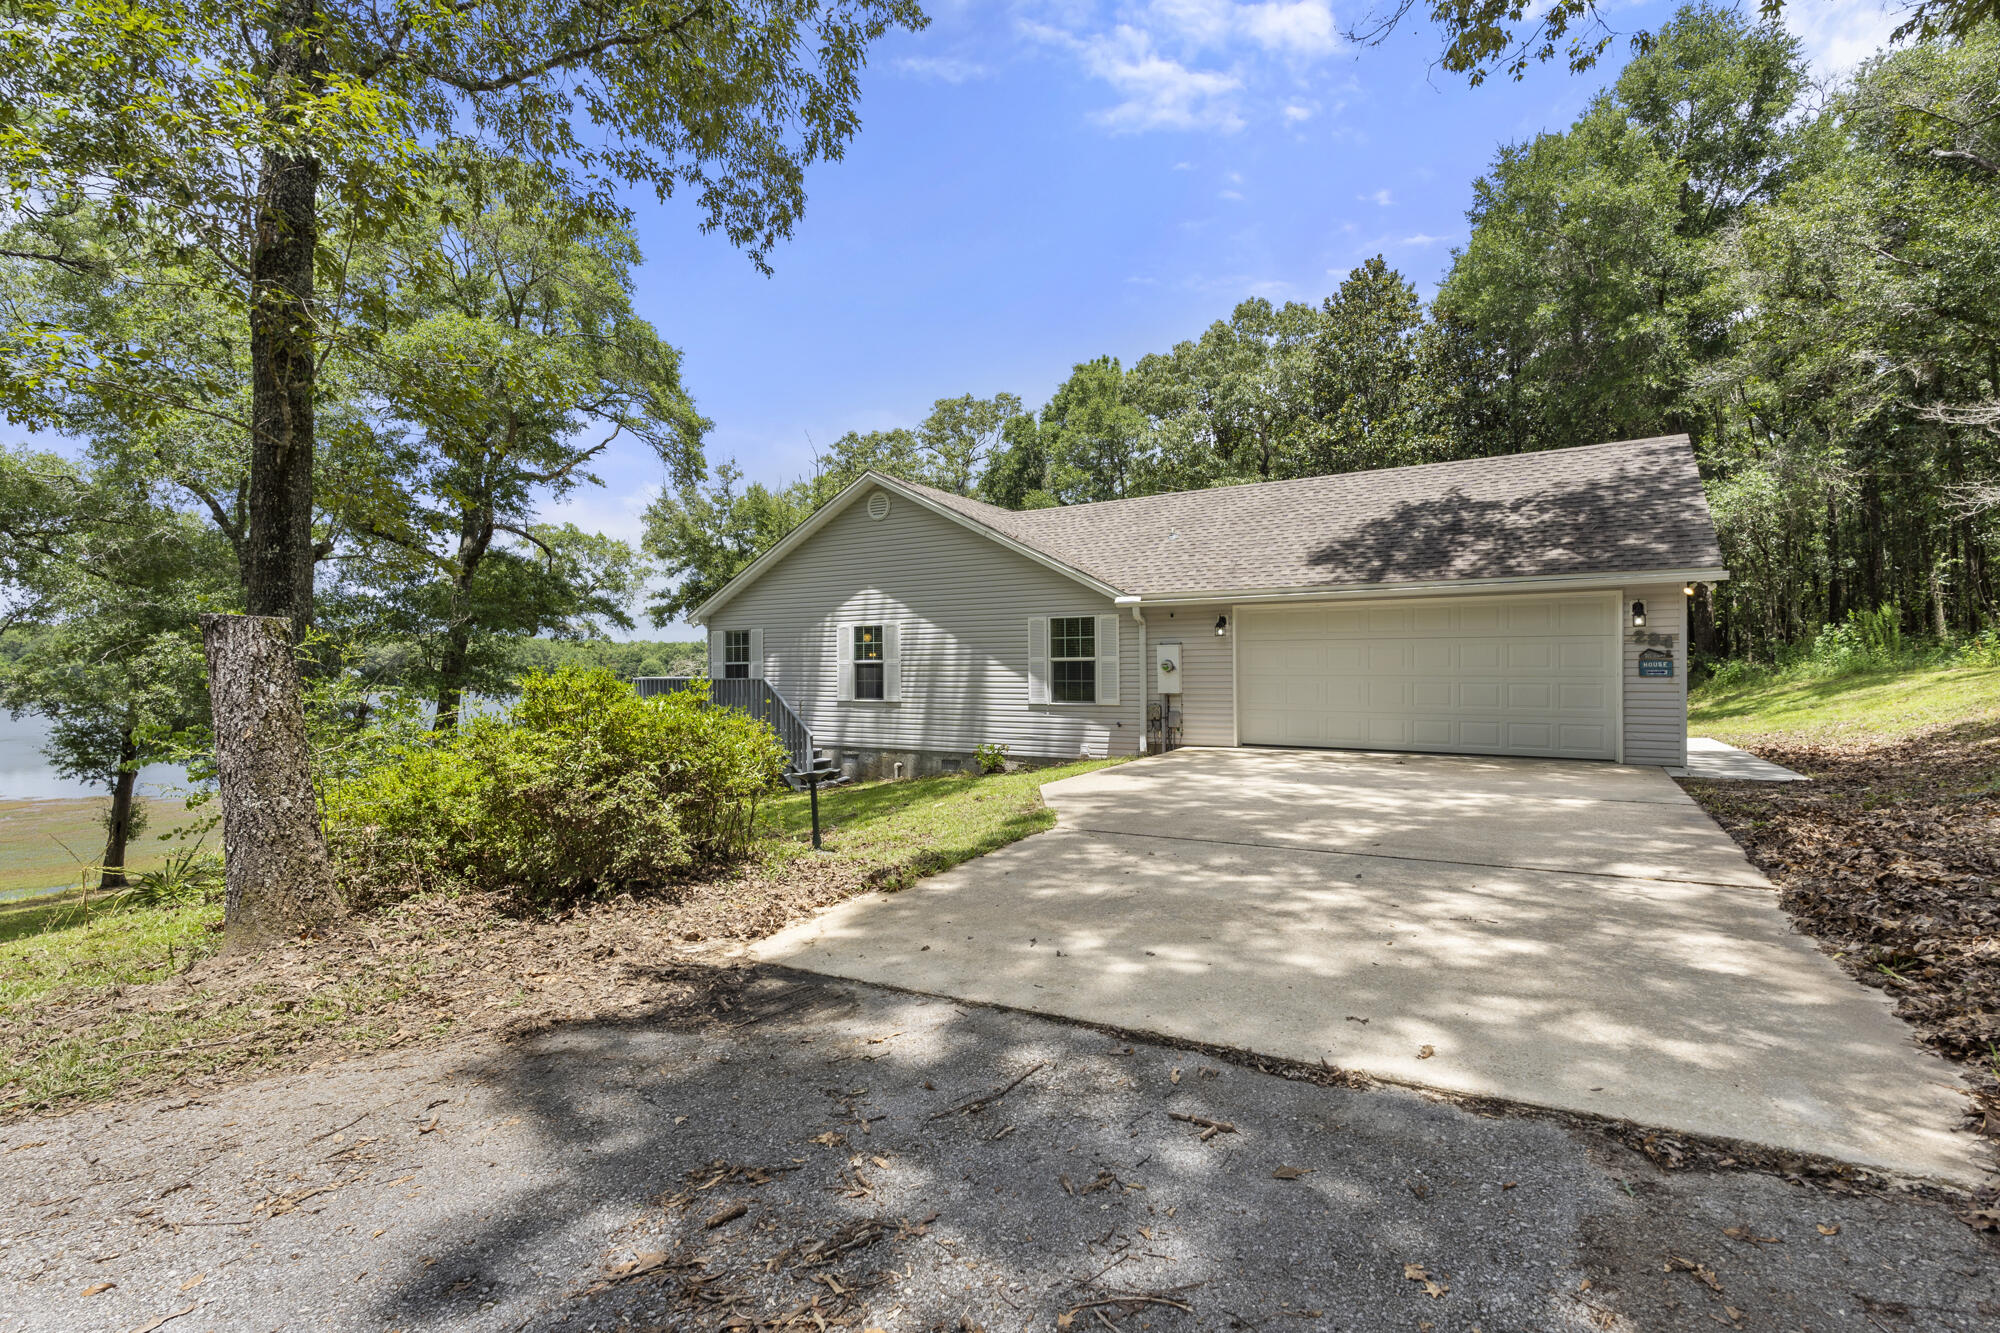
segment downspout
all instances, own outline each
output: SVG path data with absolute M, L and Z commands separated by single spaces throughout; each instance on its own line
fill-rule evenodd
M 1137 596 L 1115 598 L 1115 604 L 1129 606 L 1132 616 L 1138 627 L 1138 643 L 1139 705 L 1138 712 L 1139 740 L 1137 752 L 1142 757 L 1149 753 L 1150 738 L 1147 726 L 1148 709 L 1150 702 L 1150 679 L 1145 670 L 1147 664 L 1146 639 L 1147 624 Z

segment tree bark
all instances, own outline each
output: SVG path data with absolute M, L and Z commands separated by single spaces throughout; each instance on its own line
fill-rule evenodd
M 245 949 L 294 934 L 323 932 L 344 917 L 324 840 L 316 795 L 311 785 L 301 686 L 293 654 L 290 621 L 285 618 L 207 614 L 201 620 L 216 722 L 216 754 L 223 819 L 226 872 L 225 948 Z
M 252 418 L 244 570 L 247 611 L 254 616 L 284 616 L 292 621 L 294 634 L 302 637 L 313 611 L 312 470 L 315 441 L 315 262 L 320 161 L 312 154 L 269 150 L 263 156 L 250 260 L 250 331 Z M 278 0 L 269 26 L 269 64 L 265 77 L 275 128 L 297 130 L 295 106 L 324 82 L 326 65 L 316 0 Z
M 121 732 L 120 763 L 114 780 L 110 810 L 106 821 L 107 841 L 101 864 L 99 888 L 108 890 L 127 887 L 128 881 L 124 868 L 131 829 L 136 775 L 137 748 L 132 727 L 128 726 Z
M 439 669 L 439 687 L 433 724 L 434 730 L 447 731 L 455 730 L 460 720 L 469 650 L 470 628 L 461 622 L 452 625 L 448 631 Z

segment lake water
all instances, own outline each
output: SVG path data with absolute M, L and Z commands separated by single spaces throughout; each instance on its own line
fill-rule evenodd
M 31 715 L 15 720 L 0 711 L 0 800 L 39 800 L 109 796 L 108 786 L 70 781 L 55 773 L 41 750 L 50 730 L 46 721 Z M 138 789 L 142 794 L 167 795 L 186 782 L 185 769 L 171 765 L 156 765 L 140 770 Z

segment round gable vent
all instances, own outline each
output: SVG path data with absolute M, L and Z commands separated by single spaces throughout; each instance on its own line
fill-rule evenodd
M 889 495 L 885 492 L 878 490 L 871 495 L 867 503 L 867 514 L 871 520 L 879 521 L 885 518 L 889 512 L 891 503 Z

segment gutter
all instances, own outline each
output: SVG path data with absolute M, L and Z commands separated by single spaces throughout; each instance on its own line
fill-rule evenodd
M 1720 567 L 1707 567 L 1601 573 L 1342 585 L 1318 587 L 1279 587 L 1185 591 L 1117 597 L 1117 605 L 1171 606 L 1232 602 L 1239 603 L 1322 600 L 1389 599 L 1407 597 L 1454 595 L 1472 592 L 1594 591 L 1615 589 L 1638 583 L 1718 583 L 1728 580 L 1728 571 Z
M 1150 684 L 1145 674 L 1146 656 L 1147 623 L 1140 604 L 1142 599 L 1138 596 L 1122 595 L 1114 598 L 1114 605 L 1129 607 L 1133 618 L 1138 626 L 1138 642 L 1139 706 L 1138 715 L 1140 738 L 1139 753 L 1141 757 L 1149 753 L 1150 738 L 1147 727 L 1147 715 L 1150 698 Z

